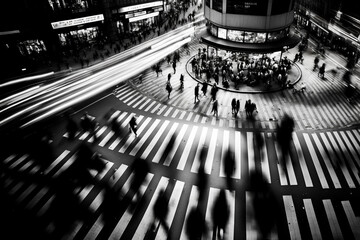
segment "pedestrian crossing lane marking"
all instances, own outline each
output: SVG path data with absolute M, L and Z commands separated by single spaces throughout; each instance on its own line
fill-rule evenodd
M 205 163 L 205 173 L 210 174 L 211 174 L 212 167 L 215 156 L 216 144 L 217 143 L 218 129 L 213 129 L 209 146 L 208 151 L 208 152 Z
M 135 156 L 140 149 L 144 144 L 150 135 L 154 130 L 160 122 L 159 118 L 158 120 L 157 118 L 155 121 L 144 135 L 136 145 L 131 151 L 129 154 L 130 155 Z
M 169 211 L 165 220 L 169 227 L 170 229 L 173 224 L 173 222 L 178 205 L 182 194 L 185 183 L 181 181 L 176 181 L 174 188 L 171 195 L 169 199 Z M 167 234 L 164 228 L 159 228 L 159 229 L 155 238 L 156 239 L 167 239 Z
M 135 240 L 140 240 L 144 239 L 145 236 L 147 231 L 153 223 L 158 224 L 158 218 L 156 222 L 155 221 L 154 210 L 154 206 L 156 201 L 159 196 L 159 192 L 163 189 L 165 191 L 167 187 L 169 182 L 169 179 L 165 177 L 161 177 L 161 178 L 156 188 L 148 206 L 147 207 L 145 212 L 134 234 L 132 239 Z
M 155 136 L 153 137 L 152 141 L 148 144 L 147 148 L 146 148 L 141 156 L 141 158 L 146 159 L 150 153 L 154 148 L 159 139 L 163 133 L 170 122 L 169 120 L 166 120 L 162 125 Z
M 360 227 L 359 229 L 360 223 L 360 217 L 356 216 L 353 211 L 353 210 L 349 201 L 341 201 L 343 207 L 348 220 L 352 231 L 354 235 L 355 239 L 360 239 Z
M 223 136 L 223 141 L 221 154 L 220 169 L 220 177 L 226 177 L 225 168 L 225 161 L 227 161 L 227 159 L 225 159 L 226 153 L 228 150 L 233 151 L 233 148 L 230 148 L 229 143 L 229 131 L 225 130 Z
M 181 129 L 177 136 L 173 147 L 170 151 L 164 162 L 165 167 L 166 166 L 170 166 L 170 165 L 181 142 L 182 141 L 185 134 L 187 130 L 188 126 L 187 124 L 184 124 Z
M 330 161 L 318 137 L 314 132 L 311 137 L 315 140 L 315 144 L 320 153 L 324 163 L 325 163 L 326 166 L 331 178 L 335 188 L 341 188 L 341 186 L 340 182 Z
M 253 132 L 247 132 L 247 136 L 248 154 L 248 163 L 249 173 L 254 170 L 255 170 L 255 155 L 254 151 L 253 136 Z
M 342 171 L 347 182 L 349 187 L 351 188 L 355 188 L 355 185 L 352 179 L 348 170 L 345 165 L 346 164 L 341 164 L 340 168 Z M 320 135 L 325 144 L 326 148 L 329 150 L 333 149 L 330 144 L 325 135 L 326 134 L 322 132 Z M 334 147 L 335 153 L 339 153 L 340 152 L 336 143 L 333 137 L 328 132 L 328 136 L 331 142 L 333 147 Z M 333 163 L 333 164 L 337 164 L 336 162 L 336 158 L 335 160 L 333 154 L 330 154 L 330 157 Z
M 360 154 L 360 145 L 359 145 L 350 131 L 346 131 L 347 135 L 350 139 L 350 141 L 349 143 L 349 139 L 344 136 L 342 137 L 345 139 L 346 143 L 347 146 L 349 147 L 352 154 L 357 163 L 358 167 L 360 167 L 360 158 L 359 160 Z M 355 148 L 350 144 L 350 142 L 354 145 L 355 147 Z
M 306 163 L 301 147 L 300 143 L 296 134 L 294 132 L 293 135 L 293 140 L 298 157 L 300 163 L 300 167 L 302 171 L 305 182 L 306 187 L 313 187 L 313 184 Z
M 263 143 L 263 147 L 260 150 L 260 154 L 261 166 L 262 172 L 265 177 L 266 178 L 268 183 L 271 183 L 271 179 L 269 163 L 267 151 L 266 146 L 265 136 L 264 133 L 261 133 L 260 132 Z
M 187 206 L 185 218 L 183 222 L 181 234 L 179 239 L 187 239 L 186 233 L 186 227 L 189 214 L 192 209 L 197 207 L 198 205 L 199 189 L 194 184 L 191 189 L 190 195 L 188 201 L 184 204 L 187 205 Z
M 130 210 L 131 206 L 131 204 L 129 204 L 129 205 L 124 213 L 118 222 L 116 226 L 109 237 L 109 239 L 120 239 L 122 235 L 127 227 L 130 221 L 133 216 Z M 138 190 L 140 192 L 139 199 L 137 199 L 137 201 L 141 201 L 145 192 L 145 191 L 148 187 L 154 175 L 150 173 L 148 173 L 145 180 Z M 129 186 L 131 183 L 131 178 L 128 178 L 128 179 L 124 185 L 124 187 L 126 183 L 126 189 L 125 194 L 124 196 L 128 194 L 129 190 Z M 135 198 L 136 194 L 133 195 L 132 202 Z
M 124 137 L 117 137 L 114 141 L 109 147 L 110 150 L 114 150 L 116 147 L 121 141 Z M 123 129 L 124 129 L 125 132 L 127 128 L 125 128 L 129 123 L 132 117 L 132 114 L 129 114 L 128 116 L 123 123 L 122 123 L 120 128 Z
M 159 162 L 161 158 L 164 154 L 169 154 L 164 152 L 166 148 L 169 143 L 171 138 L 175 132 L 179 124 L 180 123 L 175 122 L 172 126 L 170 130 L 167 134 L 164 140 L 158 150 L 154 157 L 153 156 L 152 162 L 159 163 Z
M 288 180 L 287 182 L 286 174 L 283 167 L 280 163 L 280 155 L 278 147 L 274 140 L 275 151 L 276 156 L 277 160 L 277 167 L 279 174 L 280 182 L 281 186 L 288 185 Z M 270 137 L 273 141 L 274 139 L 272 137 L 272 133 L 268 132 L 267 135 L 269 139 Z
M 241 140 L 241 134 L 239 131 L 235 131 L 235 144 L 233 147 L 233 148 L 235 152 L 235 169 L 234 178 L 241 179 L 241 167 L 242 163 L 241 154 L 242 149 Z
M 301 236 L 297 218 L 293 201 L 292 196 L 288 195 L 284 195 L 283 198 L 288 225 L 290 234 L 290 238 L 293 240 L 301 239 Z
M 246 219 L 245 217 L 246 224 L 246 239 L 249 240 L 257 240 L 258 238 L 258 234 L 256 224 L 253 218 L 254 214 L 254 211 L 252 201 L 252 193 L 251 193 L 247 191 L 245 192 L 246 208 L 245 207 L 246 214 Z
M 191 130 L 191 131 L 190 135 L 188 139 L 185 147 L 182 154 L 177 166 L 177 169 L 180 170 L 184 170 L 185 165 L 187 160 L 188 160 L 188 156 L 189 154 L 193 143 L 198 129 L 198 126 L 193 126 Z M 193 160 L 196 161 L 196 160 L 197 159 Z
M 312 144 L 308 134 L 306 133 L 303 134 L 305 142 L 309 150 L 311 158 L 314 164 L 315 168 L 316 171 L 320 181 L 322 188 L 326 189 L 329 188 L 327 181 L 318 158 L 314 148 Z
M 124 144 L 119 150 L 120 153 L 124 153 L 128 148 L 131 144 L 136 138 L 134 134 L 131 134 L 127 140 Z M 153 118 L 146 118 L 146 119 L 140 126 L 137 131 L 137 135 L 140 135 L 144 129 L 145 129 L 148 124 L 152 119 Z M 139 115 L 137 122 L 141 122 L 143 118 L 142 114 L 140 117 Z
M 196 154 L 195 154 L 193 163 L 191 168 L 191 172 L 197 173 L 200 165 L 200 160 L 205 161 L 204 159 L 200 159 L 199 156 L 202 148 L 204 148 L 204 145 L 206 138 L 208 128 L 203 126 L 201 134 L 197 147 Z
M 321 240 L 322 238 L 320 230 L 316 216 L 314 210 L 313 205 L 311 199 L 305 199 L 303 200 L 306 213 L 309 224 L 310 229 L 311 231 L 312 239 Z
M 332 201 L 328 199 L 324 199 L 323 202 L 326 213 L 330 226 L 331 231 L 334 239 L 344 239 L 342 235 L 338 220 L 337 220 L 335 211 L 331 202 Z

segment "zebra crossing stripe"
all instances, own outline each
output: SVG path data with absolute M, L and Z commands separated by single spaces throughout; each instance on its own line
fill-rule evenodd
M 305 182 L 306 187 L 313 187 L 313 184 L 311 179 L 310 174 L 307 167 L 301 147 L 300 143 L 296 134 L 294 132 L 293 135 L 293 140 L 298 157 L 300 165 L 300 167 L 302 171 Z
M 176 117 L 179 112 L 178 108 L 177 110 L 176 108 L 175 110 L 171 117 L 174 118 Z
M 322 238 L 319 226 L 316 217 L 311 199 L 305 199 L 303 200 L 305 209 L 311 232 L 312 238 L 313 239 L 321 240 Z
M 157 115 L 161 115 L 162 113 L 163 112 L 164 112 L 167 107 L 168 106 L 163 105 L 165 106 L 161 106 L 163 107 L 157 112 Z
M 131 206 L 131 203 L 118 222 L 116 226 L 113 230 L 109 238 L 110 239 L 120 239 L 126 228 L 132 217 L 132 214 L 130 210 Z M 144 182 L 140 187 L 138 190 L 140 193 L 138 201 L 142 198 L 152 179 L 154 175 L 150 173 L 148 173 Z M 127 182 L 127 186 L 129 186 L 131 177 L 129 178 L 125 185 Z M 132 202 L 135 198 L 136 194 L 132 197 Z M 129 189 L 126 191 L 126 195 L 128 193 Z
M 338 221 L 336 217 L 336 214 L 330 199 L 326 199 L 322 201 L 324 202 L 323 203 L 326 213 L 330 226 L 331 231 L 334 239 L 344 239 L 342 235 L 340 227 Z
M 157 102 L 153 101 L 152 101 L 150 105 L 144 110 L 146 112 Z M 140 107 L 139 109 L 141 110 L 142 108 L 146 106 L 146 104 L 151 100 L 149 99 L 148 101 L 141 106 Z
M 151 110 L 151 113 L 153 113 L 157 111 L 158 110 L 160 110 L 161 104 L 162 103 L 158 103 L 158 105 Z M 154 104 L 156 103 L 155 101 Z M 164 107 L 165 107 L 165 106 L 164 105 Z M 146 110 L 145 109 L 145 111 L 146 111 Z
M 360 152 L 355 150 L 355 148 L 356 149 L 360 149 L 360 147 L 356 140 L 355 141 L 354 137 L 350 131 L 346 131 L 347 135 L 350 139 L 350 141 L 349 143 L 349 139 L 345 137 L 345 133 L 342 135 L 345 140 L 346 141 L 346 145 L 350 148 L 351 153 L 354 159 L 356 160 L 358 167 L 360 167 Z M 351 145 L 350 143 L 352 143 L 354 145 Z M 340 133 L 342 134 L 342 132 Z
M 190 112 L 187 117 L 186 121 L 190 121 L 191 118 L 193 114 L 193 112 Z
M 340 169 L 341 169 L 348 184 L 350 188 L 355 188 L 355 185 L 345 164 L 342 160 L 341 156 L 339 160 L 340 161 L 344 164 L 341 164 Z M 338 146 L 331 134 L 328 131 L 327 135 L 330 140 L 333 147 L 334 147 L 335 153 L 340 153 L 339 147 Z M 324 143 L 326 139 L 327 145 L 327 149 L 332 149 L 329 143 L 326 138 L 324 133 L 320 133 L 321 137 L 322 136 Z
M 96 137 L 100 137 L 104 132 L 107 128 L 107 126 L 102 126 L 100 130 L 95 132 L 94 135 L 95 133 Z M 89 139 L 88 138 L 88 142 L 92 142 L 90 143 L 94 142 L 94 136 L 90 136 L 92 137 Z
M 281 186 L 288 185 L 287 177 L 286 176 L 286 172 L 285 174 L 283 163 L 281 163 L 281 161 L 280 150 L 278 145 L 275 141 L 274 143 L 276 156 L 277 158 L 277 168 L 279 173 L 280 181 Z M 268 132 L 268 137 L 271 137 L 272 135 L 272 134 Z M 274 138 L 273 139 L 274 141 Z
M 171 163 L 177 150 L 178 149 L 181 142 L 187 130 L 188 126 L 187 124 L 184 124 L 181 129 L 179 133 L 178 134 L 173 147 L 171 149 L 164 162 L 165 167 L 166 166 L 170 166 Z
M 111 129 L 110 131 L 102 140 L 99 144 L 99 146 L 104 147 L 106 144 L 114 134 L 114 133 Z
M 246 213 L 246 219 L 245 217 L 246 223 L 246 239 L 249 240 L 257 240 L 258 238 L 258 233 L 256 224 L 253 218 L 254 214 L 254 210 L 252 202 L 253 202 L 252 199 L 253 197 L 251 192 L 246 191 L 245 193 L 245 197 L 246 203 L 245 201 L 246 207 L 245 209 Z
M 182 170 L 184 170 L 185 166 L 187 160 L 193 143 L 196 135 L 197 129 L 198 131 L 198 126 L 193 126 L 191 130 L 191 132 L 188 140 L 187 141 L 186 145 L 179 161 L 177 167 L 177 169 Z M 197 159 L 193 160 L 196 161 L 196 160 Z
M 223 137 L 223 141 L 221 154 L 220 169 L 220 177 L 226 177 L 225 168 L 225 161 L 227 161 L 226 157 L 226 153 L 229 149 L 229 151 L 233 151 L 234 150 L 230 148 L 229 143 L 229 132 L 228 130 L 224 130 Z M 213 155 L 212 157 L 214 157 Z
M 159 118 L 158 120 L 157 118 L 155 121 L 144 135 L 128 155 L 135 156 L 140 149 L 144 144 L 145 142 L 160 122 Z
M 345 156 L 346 162 L 350 165 L 349 166 L 353 173 L 355 177 L 358 182 L 359 183 L 360 183 L 360 179 L 358 173 L 359 173 L 356 166 L 355 165 L 346 148 L 346 147 L 340 137 L 338 133 L 339 132 L 333 132 L 334 136 L 335 136 L 342 151 Z M 345 163 L 345 160 L 343 160 L 344 161 Z
M 283 198 L 285 209 L 287 220 L 288 225 L 291 239 L 294 240 L 302 239 L 301 236 L 297 218 L 296 215 L 295 209 L 292 197 L 291 195 L 284 195 Z
M 174 108 L 173 107 L 169 107 L 165 114 L 164 115 L 166 118 Z
M 253 132 L 247 132 L 247 137 L 248 159 L 248 163 L 249 173 L 254 170 L 255 170 L 255 157 L 253 141 Z
M 76 155 L 74 155 L 68 159 L 62 166 L 53 176 L 54 177 L 56 177 L 61 173 L 67 169 L 68 169 L 69 166 L 75 161 L 76 157 Z
M 316 171 L 320 181 L 322 188 L 326 189 L 330 187 L 329 186 L 326 180 L 326 178 L 322 169 L 321 165 L 317 156 L 315 150 L 307 133 L 303 133 L 304 139 L 307 146 L 309 150 L 311 158 L 314 164 L 315 168 Z
M 124 137 L 119 138 L 118 136 L 115 140 L 109 147 L 110 150 L 114 150 Z M 129 124 L 129 122 L 132 117 L 132 116 L 133 115 L 129 114 L 125 121 L 121 124 L 121 129 L 125 129 L 126 132 L 125 126 L 128 124 Z
M 9 169 L 13 169 L 15 168 L 20 164 L 26 159 L 30 156 L 26 154 L 22 156 L 11 164 L 9 167 Z
M 348 220 L 352 231 L 354 235 L 355 239 L 360 239 L 360 227 L 359 229 L 360 223 L 360 217 L 358 217 L 354 214 L 353 210 L 349 201 L 341 201 L 343 207 Z
M 199 192 L 197 187 L 193 185 L 191 189 L 190 195 L 188 201 L 184 204 L 187 206 L 185 218 L 184 222 L 182 226 L 181 234 L 179 239 L 187 239 L 186 235 L 186 231 L 187 217 L 188 217 L 190 212 L 193 208 L 197 208 L 198 204 L 198 202 Z
M 182 120 L 186 114 L 186 111 L 182 111 L 182 112 L 179 118 L 180 119 Z
M 185 183 L 181 181 L 176 181 L 175 184 L 174 188 L 171 195 L 169 199 L 169 211 L 165 220 L 169 227 L 171 227 L 173 224 L 173 220 L 175 216 L 176 210 L 180 200 L 180 198 L 182 194 Z M 167 239 L 167 235 L 164 228 L 159 228 L 159 229 L 155 238 L 156 239 Z
M 15 155 L 12 155 L 8 156 L 4 161 L 3 160 L 4 164 L 6 164 L 12 160 L 17 156 Z
M 170 121 L 166 120 L 163 125 L 162 125 L 157 133 L 153 138 L 151 142 L 150 142 L 145 150 L 141 156 L 141 158 L 146 159 L 150 153 L 154 148 L 159 139 L 165 130 L 168 125 L 169 125 Z
M 218 129 L 213 129 L 209 146 L 207 156 L 205 161 L 205 165 L 204 167 L 205 173 L 210 174 L 212 169 L 213 161 L 215 159 L 215 155 L 216 145 L 217 141 Z
M 137 109 L 141 110 L 146 104 L 152 100 L 147 98 L 146 99 L 143 95 L 143 99 L 140 101 L 139 101 L 133 105 L 133 108 L 138 108 L 136 107 L 142 103 L 142 105 Z
M 241 167 L 242 163 L 241 154 L 242 149 L 241 142 L 241 134 L 239 131 L 235 131 L 235 144 L 232 149 L 234 149 L 235 155 L 235 172 L 233 176 L 234 178 L 241 179 Z
M 201 135 L 200 137 L 197 148 L 194 159 L 193 164 L 191 168 L 191 172 L 197 173 L 200 165 L 200 160 L 203 161 L 204 161 L 204 159 L 200 159 L 199 157 L 201 150 L 204 146 L 208 129 L 209 128 L 205 127 L 203 128 L 202 129 Z
M 158 150 L 154 157 L 153 156 L 152 162 L 159 163 L 162 156 L 167 153 L 164 152 L 166 148 L 169 143 L 171 138 L 175 132 L 179 124 L 176 121 L 172 126 L 170 130 L 167 134 L 161 145 Z
M 266 146 L 265 136 L 264 133 L 260 133 L 261 135 L 262 140 L 264 144 L 263 143 L 263 147 L 260 150 L 260 154 L 261 166 L 262 172 L 268 183 L 271 183 L 270 168 L 269 164 L 267 151 Z
M 131 106 L 132 106 L 132 105 L 136 100 L 138 104 L 140 102 L 138 100 L 144 96 L 142 94 L 138 94 L 140 95 L 132 100 L 133 101 L 128 102 L 128 105 Z
M 165 177 L 161 177 L 161 178 L 156 188 L 148 206 L 147 207 L 145 212 L 134 234 L 132 239 L 144 239 L 145 236 L 147 231 L 151 225 L 153 223 L 158 224 L 158 221 L 154 222 L 155 219 L 153 211 L 155 203 L 159 195 L 159 193 L 162 189 L 166 190 L 167 187 L 169 182 L 169 179 Z

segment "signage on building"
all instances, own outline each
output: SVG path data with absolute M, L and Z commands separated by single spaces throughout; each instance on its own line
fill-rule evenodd
M 125 18 L 130 18 L 139 16 L 143 15 L 147 13 L 146 11 L 139 11 L 141 12 L 136 12 L 125 14 Z
M 160 15 L 159 14 L 159 12 L 155 12 L 151 13 L 135 17 L 129 19 L 129 22 L 135 22 L 140 20 L 145 19 L 156 16 Z
M 102 21 L 104 20 L 104 16 L 103 14 L 100 14 L 96 15 L 80 18 L 65 20 L 56 22 L 52 22 L 51 24 L 54 30 L 55 29 L 63 28 L 67 27 L 79 25 L 89 23 L 100 21 Z
M 119 13 L 128 12 L 137 10 L 141 9 L 154 7 L 161 6 L 163 5 L 163 1 L 157 1 L 153 2 L 141 4 L 131 6 L 123 7 L 119 9 Z

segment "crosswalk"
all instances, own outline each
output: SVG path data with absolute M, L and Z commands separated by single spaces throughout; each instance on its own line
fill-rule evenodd
M 185 75 L 185 87 L 183 91 L 178 90 L 180 85 L 179 77 L 180 73 L 173 74 L 172 68 L 165 63 L 163 65 L 163 74 L 157 77 L 155 72 L 149 70 L 143 73 L 143 82 L 140 84 L 135 84 L 133 80 L 128 81 L 133 84 L 125 84 L 117 89 L 116 96 L 122 101 L 131 107 L 141 109 L 147 112 L 166 115 L 175 118 L 185 114 L 184 110 L 193 112 L 192 121 L 207 121 L 213 123 L 222 127 L 222 123 L 226 126 L 241 128 L 254 128 L 253 123 L 246 122 L 244 108 L 245 100 L 250 99 L 257 104 L 258 112 L 256 116 L 258 120 L 256 128 L 274 129 L 278 120 L 286 113 L 290 114 L 294 117 L 296 124 L 296 129 L 300 130 L 309 129 L 324 129 L 336 127 L 342 127 L 358 121 L 358 116 L 360 112 L 360 104 L 349 105 L 344 94 L 344 87 L 338 78 L 330 75 L 328 77 L 328 81 L 324 81 L 317 77 L 317 73 L 304 68 L 304 66 L 300 66 L 303 72 L 302 81 L 306 82 L 307 90 L 304 94 L 293 94 L 291 90 L 285 90 L 280 93 L 262 94 L 252 94 L 238 93 L 227 91 L 220 91 L 218 95 L 219 111 L 219 119 L 214 118 L 211 113 L 212 104 L 209 92 L 206 97 L 200 94 L 200 102 L 194 105 L 194 88 L 197 82 L 190 77 L 187 72 L 191 73 L 191 68 L 190 64 L 186 65 L 186 60 L 197 53 L 198 49 L 206 46 L 196 43 L 191 43 L 190 46 L 191 55 L 189 56 L 182 53 L 182 60 L 178 67 L 178 71 Z M 241 105 L 241 110 L 238 118 L 234 118 L 231 113 L 231 98 L 240 99 Z M 171 83 L 173 87 L 170 99 L 167 99 L 167 93 L 165 87 L 168 72 L 172 74 Z M 338 76 L 342 76 L 341 72 Z
M 134 211 L 131 204 L 123 205 L 117 218 L 107 226 L 103 221 L 104 195 L 107 190 L 100 187 L 102 182 L 108 182 L 110 187 L 117 187 L 126 196 L 133 200 L 136 196 L 130 193 L 130 183 L 133 175 L 129 166 L 121 163 L 116 169 L 113 162 L 107 162 L 105 170 L 100 173 L 94 173 L 93 177 L 98 180 L 99 186 L 90 185 L 77 190 L 80 203 L 90 209 L 91 217 L 77 222 L 73 229 L 62 239 L 144 239 L 154 220 L 153 207 L 160 191 L 164 190 L 169 193 L 168 203 L 169 209 L 166 222 L 169 226 L 173 239 L 187 239 L 186 224 L 188 215 L 193 208 L 198 208 L 203 214 L 202 220 L 206 223 L 207 229 L 203 234 L 203 239 L 211 239 L 213 226 L 212 213 L 215 199 L 219 195 L 221 188 L 210 185 L 205 195 L 205 204 L 198 204 L 199 188 L 187 180 L 181 179 L 177 180 L 151 172 L 147 175 L 139 190 L 138 203 Z M 278 196 L 279 214 L 269 235 L 269 239 L 359 239 L 360 235 L 359 227 L 360 221 L 357 198 L 337 197 L 333 198 L 326 192 L 310 193 L 289 193 L 285 191 L 280 191 Z M 54 196 L 49 186 L 31 180 L 31 176 L 37 176 L 39 170 L 29 155 L 12 155 L 3 160 L 5 168 L 25 174 L 30 178 L 19 178 L 10 175 L 6 178 L 3 189 L 9 193 L 20 206 L 33 211 L 38 218 L 44 217 L 48 211 Z M 226 197 L 230 212 L 228 223 L 225 230 L 225 239 L 258 239 L 259 235 L 258 227 L 254 217 L 253 198 L 255 192 L 245 187 L 241 187 L 233 191 L 225 189 Z M 70 151 L 64 150 L 47 170 L 47 177 L 53 177 L 57 173 L 65 170 L 68 166 L 67 162 L 73 162 L 74 156 Z M 160 225 L 153 239 L 167 239 L 167 231 Z M 48 231 L 54 231 L 50 221 Z M 159 224 L 158 220 L 155 225 Z
M 222 179 L 226 177 L 224 171 L 225 151 L 230 148 L 235 154 L 236 168 L 232 177 L 235 180 L 246 179 L 252 170 L 260 170 L 266 178 L 268 183 L 278 183 L 282 186 L 289 186 L 319 187 L 323 189 L 336 188 L 357 188 L 360 184 L 360 150 L 359 142 L 360 136 L 358 130 L 347 130 L 315 133 L 309 132 L 303 132 L 293 133 L 290 155 L 286 157 L 285 164 L 280 161 L 282 153 L 276 139 L 276 132 L 259 132 L 264 143 L 262 148 L 257 147 L 254 132 L 232 130 L 225 128 L 209 127 L 209 125 L 195 124 L 190 125 L 185 122 L 170 121 L 166 119 L 152 118 L 139 115 L 137 119 L 138 125 L 138 138 L 133 134 L 118 136 L 106 125 L 98 128 L 96 132 L 98 145 L 113 151 L 149 160 L 153 163 L 176 169 L 176 170 L 197 173 L 200 164 L 199 159 L 200 152 L 204 147 L 206 152 L 205 163 L 205 173 Z M 115 111 L 110 118 L 115 118 L 123 128 L 127 130 L 128 122 L 133 113 L 127 112 Z M 78 133 L 77 138 L 84 141 L 94 141 L 88 135 L 84 138 L 87 133 Z M 173 147 L 169 152 L 165 152 L 168 142 L 174 136 Z

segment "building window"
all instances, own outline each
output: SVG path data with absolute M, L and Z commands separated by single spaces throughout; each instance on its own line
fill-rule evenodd
M 227 30 L 222 28 L 218 28 L 218 38 L 226 39 L 226 34 Z
M 268 33 L 268 37 L 267 41 L 270 42 L 276 41 L 285 37 L 286 33 L 286 31 L 284 30 L 280 30 L 282 31 L 270 32 Z
M 211 24 L 210 27 L 210 31 L 213 36 L 218 36 L 218 31 L 217 27 Z
M 46 49 L 44 42 L 41 40 L 27 40 L 19 43 L 19 49 L 22 55 L 29 55 L 38 54 L 47 50 Z
M 243 42 L 244 40 L 244 31 L 232 30 L 228 30 L 227 33 L 227 39 L 231 41 L 239 42 Z
M 213 9 L 217 11 L 222 12 L 222 10 L 223 0 L 213 0 Z

